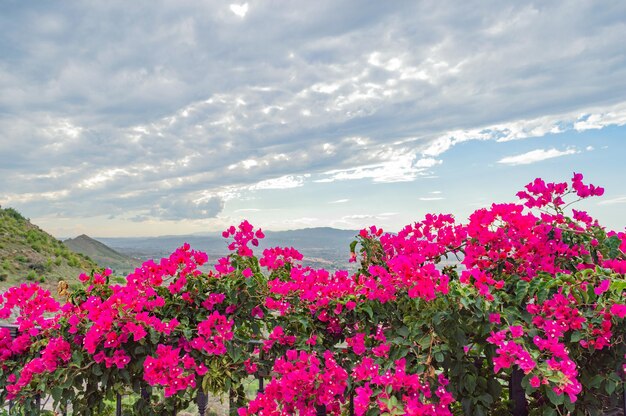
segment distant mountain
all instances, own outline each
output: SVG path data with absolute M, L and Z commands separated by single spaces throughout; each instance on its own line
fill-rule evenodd
M 94 260 L 100 267 L 109 268 L 116 274 L 128 274 L 141 265 L 141 261 L 126 255 L 119 253 L 101 242 L 94 239 L 84 234 L 75 238 L 65 240 L 64 244 L 75 252 L 80 253 Z
M 76 253 L 61 242 L 32 223 L 13 208 L 0 209 L 0 289 L 15 285 L 27 281 L 36 281 L 51 290 L 55 294 L 58 281 L 78 282 L 78 276 L 83 272 L 89 273 L 95 269 L 100 269 L 97 264 L 84 255 Z
M 259 256 L 264 248 L 277 246 L 286 247 L 293 247 L 300 251 L 305 257 L 304 264 L 315 267 L 338 268 L 348 268 L 349 250 L 350 242 L 354 240 L 358 230 L 344 230 L 327 227 L 319 227 L 285 231 L 265 231 L 265 238 L 260 241 L 260 246 L 255 251 Z M 98 238 L 96 239 L 117 251 L 128 256 L 144 259 L 158 258 L 166 256 L 186 242 L 194 249 L 203 251 L 209 254 L 210 261 L 214 261 L 228 253 L 226 240 L 218 233 L 210 233 L 203 235 L 196 234 L 186 235 L 153 237 L 111 238 Z

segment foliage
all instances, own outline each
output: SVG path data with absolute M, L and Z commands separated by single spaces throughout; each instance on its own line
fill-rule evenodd
M 69 400 L 78 414 L 95 415 L 118 393 L 144 393 L 146 400 L 135 402 L 134 415 L 157 415 L 187 406 L 197 389 L 218 393 L 232 391 L 240 405 L 239 415 L 314 414 L 320 406 L 336 416 L 345 411 L 352 392 L 355 415 L 384 415 L 509 414 L 510 398 L 508 384 L 512 371 L 520 369 L 532 414 L 594 414 L 611 407 L 620 389 L 625 350 L 626 233 L 607 231 L 586 213 L 574 210 L 568 217 L 566 199 L 600 196 L 603 188 L 583 184 L 581 174 L 575 174 L 570 184 L 534 181 L 518 194 L 523 204 L 497 204 L 475 211 L 464 225 L 449 215 L 430 215 L 393 235 L 375 227 L 362 230 L 351 247 L 352 260 L 360 264 L 356 273 L 302 267 L 302 255 L 291 247 L 266 249 L 258 258 L 252 250 L 265 235 L 245 221 L 224 231 L 230 252 L 208 274 L 200 271 L 208 256 L 185 245 L 158 262 L 147 261 L 122 283 L 113 282 L 108 271 L 81 276 L 82 288 L 62 287 L 63 306 L 35 284 L 25 284 L 4 292 L 0 318 L 18 309 L 19 336 L 12 341 L 7 329 L 0 331 L 0 399 L 13 399 L 26 410 L 34 394 L 51 394 L 60 410 Z M 270 380 L 264 391 L 247 403 L 243 385 L 251 374 L 261 374 Z

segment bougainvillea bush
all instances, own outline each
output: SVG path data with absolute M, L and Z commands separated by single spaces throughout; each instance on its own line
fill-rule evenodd
M 35 394 L 51 395 L 60 410 L 71 402 L 74 414 L 96 415 L 106 399 L 131 392 L 144 395 L 132 411 L 139 415 L 159 415 L 187 407 L 199 389 L 213 393 L 230 392 L 239 405 L 238 415 L 314 415 L 321 408 L 329 414 L 388 415 L 511 414 L 511 377 L 518 376 L 531 414 L 596 414 L 617 404 L 625 369 L 626 265 L 626 233 L 607 230 L 587 213 L 568 208 L 571 202 L 604 194 L 602 188 L 583 183 L 583 176 L 575 173 L 570 183 L 546 183 L 538 178 L 518 193 L 519 203 L 494 204 L 474 212 L 465 223 L 450 215 L 434 214 L 391 234 L 373 226 L 361 231 L 349 249 L 357 272 L 319 270 L 301 265 L 302 255 L 292 247 L 277 247 L 254 252 L 264 234 L 246 221 L 223 232 L 230 252 L 207 273 L 200 271 L 208 256 L 185 245 L 161 261 L 148 261 L 117 285 L 107 271 L 81 276 L 83 288 L 61 291 L 61 303 L 34 283 L 14 287 L 2 294 L 0 319 L 17 313 L 18 336 L 12 340 L 8 329 L 0 330 L 0 396 L 28 411 Z M 265 391 L 246 399 L 242 383 L 258 373 L 266 379 Z

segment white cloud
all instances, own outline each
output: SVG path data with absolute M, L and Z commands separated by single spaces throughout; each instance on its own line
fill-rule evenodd
M 440 164 L 442 160 L 438 160 L 431 158 L 423 158 L 416 161 L 414 151 L 406 148 L 392 149 L 394 148 L 388 148 L 380 151 L 377 158 L 385 160 L 379 163 L 364 165 L 346 169 L 341 169 L 328 171 L 321 174 L 322 178 L 314 182 L 325 183 L 337 181 L 369 179 L 376 183 L 384 183 L 407 182 L 415 180 L 419 175 L 424 175 L 427 169 Z
M 560 151 L 554 148 L 549 149 L 538 149 L 530 151 L 529 152 L 517 155 L 505 157 L 497 162 L 501 164 L 516 165 L 522 165 L 534 163 L 553 158 L 579 153 L 579 151 L 573 148 L 570 148 L 563 151 Z
M 430 168 L 437 165 L 443 163 L 441 162 L 443 161 L 432 158 L 423 158 L 418 160 L 414 165 L 418 168 Z
M 331 226 L 346 229 L 359 229 L 375 224 L 386 227 L 386 224 L 390 223 L 394 218 L 398 216 L 398 213 L 394 212 L 383 212 L 378 214 L 370 213 L 355 214 L 345 215 L 338 219 L 331 221 Z
M 579 131 L 602 128 L 613 125 L 618 126 L 626 125 L 626 101 L 603 108 L 589 108 L 585 114 L 581 116 L 579 112 L 572 112 L 556 114 L 528 119 L 524 119 L 489 125 L 471 129 L 448 131 L 433 139 L 426 141 L 426 145 L 422 150 L 422 154 L 433 157 L 443 154 L 453 146 L 460 143 L 472 140 L 493 140 L 501 142 L 531 138 L 543 137 L 548 134 L 562 133 L 573 129 Z
M 605 200 L 598 202 L 599 205 L 607 205 L 622 204 L 626 204 L 626 196 L 619 196 L 621 197 L 616 197 L 611 199 Z
M 279 189 L 287 189 L 299 187 L 303 186 L 306 178 L 310 177 L 310 175 L 306 174 L 304 175 L 287 175 L 280 177 L 261 181 L 256 184 L 249 187 L 250 190 L 256 190 Z
M 258 166 L 258 162 L 256 160 L 252 159 L 248 159 L 241 162 L 241 165 L 242 163 L 244 169 L 250 169 L 253 167 Z
M 609 125 L 616 125 L 620 126 L 626 124 L 626 113 L 618 109 L 615 111 L 608 111 L 599 113 L 585 114 L 581 115 L 574 124 L 574 129 L 581 131 L 592 129 L 600 129 Z
M 337 200 L 329 202 L 329 204 L 340 204 L 345 203 L 351 201 L 348 199 L 341 199 Z
M 420 197 L 419 200 L 422 201 L 435 201 L 442 200 L 445 198 L 441 197 Z
M 194 200 L 175 199 L 165 198 L 160 201 L 158 205 L 154 207 L 150 210 L 150 216 L 154 218 L 166 220 L 195 219 L 206 219 L 216 217 L 222 211 L 224 201 L 218 196 Z M 144 215 L 137 215 L 136 221 L 145 221 L 151 218 Z
M 417 170 L 409 166 L 401 164 L 401 160 L 399 164 L 394 164 L 392 161 L 370 166 L 363 166 L 342 170 L 329 171 L 324 174 L 329 176 L 315 181 L 322 183 L 351 180 L 370 179 L 374 182 L 382 183 L 405 182 L 411 181 L 415 179 L 417 175 Z
M 90 177 L 85 179 L 78 184 L 78 187 L 83 188 L 92 188 L 103 185 L 113 180 L 119 176 L 128 176 L 129 172 L 124 169 L 111 169 L 101 171 Z
M 242 18 L 244 18 L 246 15 L 248 11 L 249 7 L 248 3 L 243 3 L 245 4 L 230 4 L 229 9 L 236 15 Z

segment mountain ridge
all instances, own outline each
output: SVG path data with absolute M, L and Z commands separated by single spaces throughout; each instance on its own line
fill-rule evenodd
M 305 258 L 304 263 L 316 267 L 347 267 L 349 258 L 349 245 L 356 237 L 358 230 L 346 230 L 329 227 L 311 227 L 300 229 L 281 231 L 264 231 L 265 238 L 259 241 L 259 247 L 254 250 L 259 256 L 265 248 L 277 246 L 286 246 L 293 247 L 301 252 Z M 214 260 L 229 253 L 227 248 L 228 242 L 218 233 L 199 235 L 195 233 L 182 235 L 154 237 L 93 237 L 98 241 L 125 255 L 145 260 L 158 258 L 166 256 L 186 242 L 194 249 L 206 252 L 210 260 Z
M 64 244 L 74 251 L 87 256 L 95 261 L 99 266 L 111 269 L 114 274 L 125 274 L 129 273 L 142 264 L 139 260 L 123 254 L 113 249 L 96 239 L 92 238 L 85 234 L 82 234 L 76 237 L 64 240 Z

